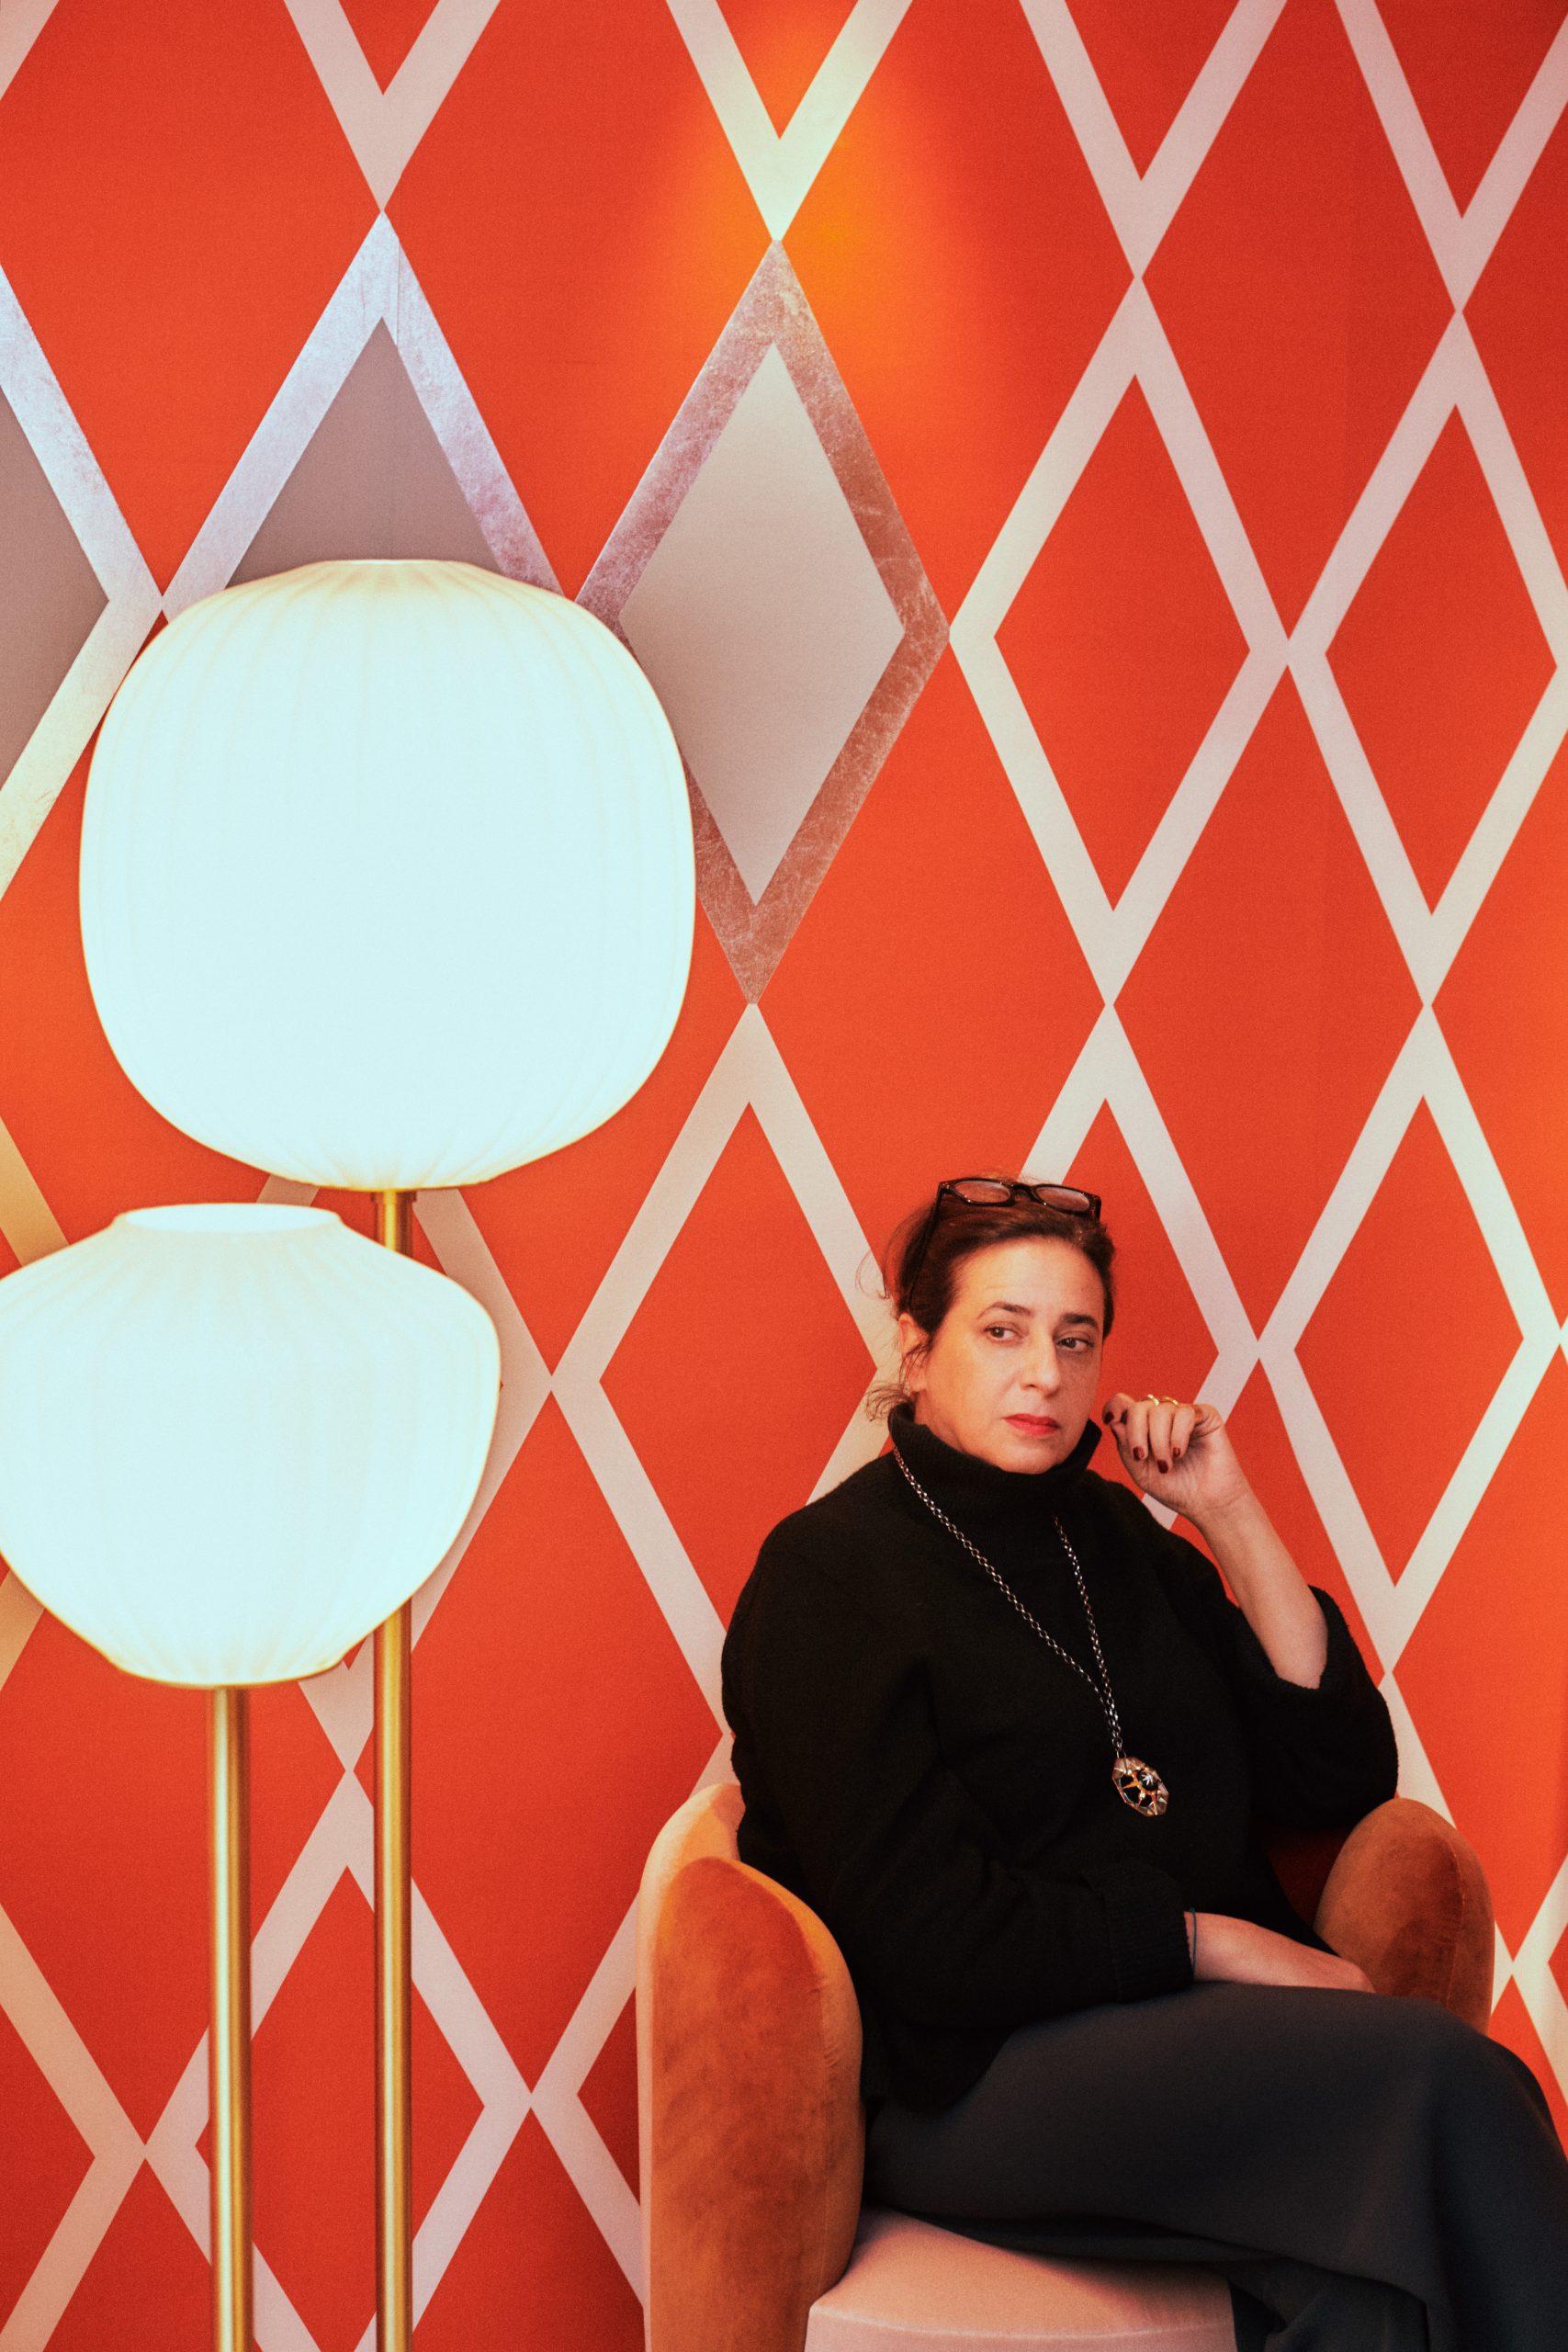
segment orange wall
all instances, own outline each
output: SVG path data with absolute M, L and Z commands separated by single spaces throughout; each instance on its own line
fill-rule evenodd
M 254 1196 L 265 1181 L 164 1126 L 112 1064 L 85 992 L 73 892 L 85 750 L 118 679 L 159 616 L 243 573 L 332 553 L 454 553 L 559 587 L 623 628 L 674 711 L 692 769 L 704 910 L 687 1010 L 650 1086 L 603 1132 L 538 1169 L 424 1205 L 422 1244 L 498 1312 L 508 1381 L 489 1514 L 423 1598 L 417 1657 L 417 2195 L 425 2352 L 495 2337 L 552 2352 L 630 2352 L 639 2339 L 628 1911 L 651 1834 L 712 1762 L 720 1627 L 763 1529 L 877 1443 L 857 1410 L 879 1334 L 863 1258 L 937 1176 L 1006 1162 L 1093 1183 L 1123 1245 L 1126 1302 L 1110 1380 L 1215 1397 L 1309 1574 L 1339 1593 L 1389 1682 L 1411 1792 L 1446 1807 L 1483 1853 L 1499 1900 L 1499 2033 L 1568 2086 L 1568 1592 L 1555 1523 L 1568 1306 L 1568 834 L 1565 369 L 1568 46 L 1558 0 L 57 0 L 0 24 L 0 748 L 17 763 L 0 797 L 0 1271 L 155 1199 Z M 0 1581 L 0 2338 L 7 2349 L 205 2341 L 201 1701 L 120 1679 Z M 255 1909 L 258 2310 L 267 2352 L 352 2352 L 372 2312 L 367 1660 L 257 1703 Z

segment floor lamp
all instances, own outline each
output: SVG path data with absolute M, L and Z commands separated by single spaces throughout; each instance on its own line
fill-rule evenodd
M 389 1255 L 406 1252 L 416 1190 L 479 1182 L 583 1136 L 629 1100 L 664 1051 L 685 989 L 694 917 L 694 853 L 683 768 L 668 723 L 643 673 L 610 630 L 562 597 L 454 562 L 325 562 L 230 589 L 188 608 L 145 649 L 107 717 L 91 771 L 82 835 L 82 925 L 89 980 L 109 1043 L 133 1084 L 171 1122 L 212 1148 L 297 1182 L 371 1192 Z M 390 1613 L 377 1643 L 378 2312 L 381 2352 L 409 2352 L 413 2321 L 409 2146 L 409 1620 Z
M 494 1425 L 500 1374 L 497 1335 L 483 1309 L 446 1277 L 378 1250 L 326 1211 L 260 1204 L 195 1205 L 126 1213 L 101 1233 L 0 1281 L 0 1546 L 35 1597 L 127 1672 L 209 1690 L 210 2013 L 213 2336 L 220 2352 L 251 2352 L 248 1689 L 322 1670 L 401 1604 L 448 1549 L 477 1491 Z

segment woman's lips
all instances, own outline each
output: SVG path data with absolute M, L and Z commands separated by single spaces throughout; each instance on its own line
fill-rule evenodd
M 1025 1435 L 1043 1436 L 1055 1433 L 1060 1426 L 1054 1419 L 1022 1415 L 1007 1416 L 1010 1424 Z

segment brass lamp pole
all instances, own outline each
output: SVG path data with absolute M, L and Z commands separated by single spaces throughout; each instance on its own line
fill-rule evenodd
M 211 2140 L 211 2277 L 214 2352 L 253 2352 L 253 2267 L 251 2228 L 251 1955 L 249 1872 L 249 1693 L 244 1688 L 215 1687 L 209 1693 L 209 2089 Z
M 378 2352 L 411 2352 L 412 2330 L 411 1912 L 411 1712 L 412 1603 L 404 1603 L 375 1633 L 375 1840 L 377 2148 L 377 2293 Z M 385 1189 L 376 1192 L 376 1238 L 382 1246 L 407 1257 L 412 1254 L 412 1193 Z

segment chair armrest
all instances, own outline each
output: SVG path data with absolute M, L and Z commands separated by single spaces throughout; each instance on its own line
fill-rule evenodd
M 845 1962 L 826 1927 L 792 1894 L 741 1862 L 707 1856 L 681 1868 L 668 1891 L 655 1932 L 651 2008 L 649 2338 L 652 2352 L 803 2352 L 810 2304 L 842 2274 L 854 2243 L 863 2174 L 863 2117 L 859 2097 L 862 2025 Z
M 1395 1798 L 1374 1809 L 1350 1832 L 1328 1876 L 1314 1920 L 1318 1931 L 1336 1951 L 1361 1966 L 1379 1993 L 1424 1996 L 1438 2002 L 1484 2033 L 1489 2026 L 1495 1963 L 1495 1919 L 1489 1889 L 1474 1850 L 1443 1817 L 1417 1800 Z

